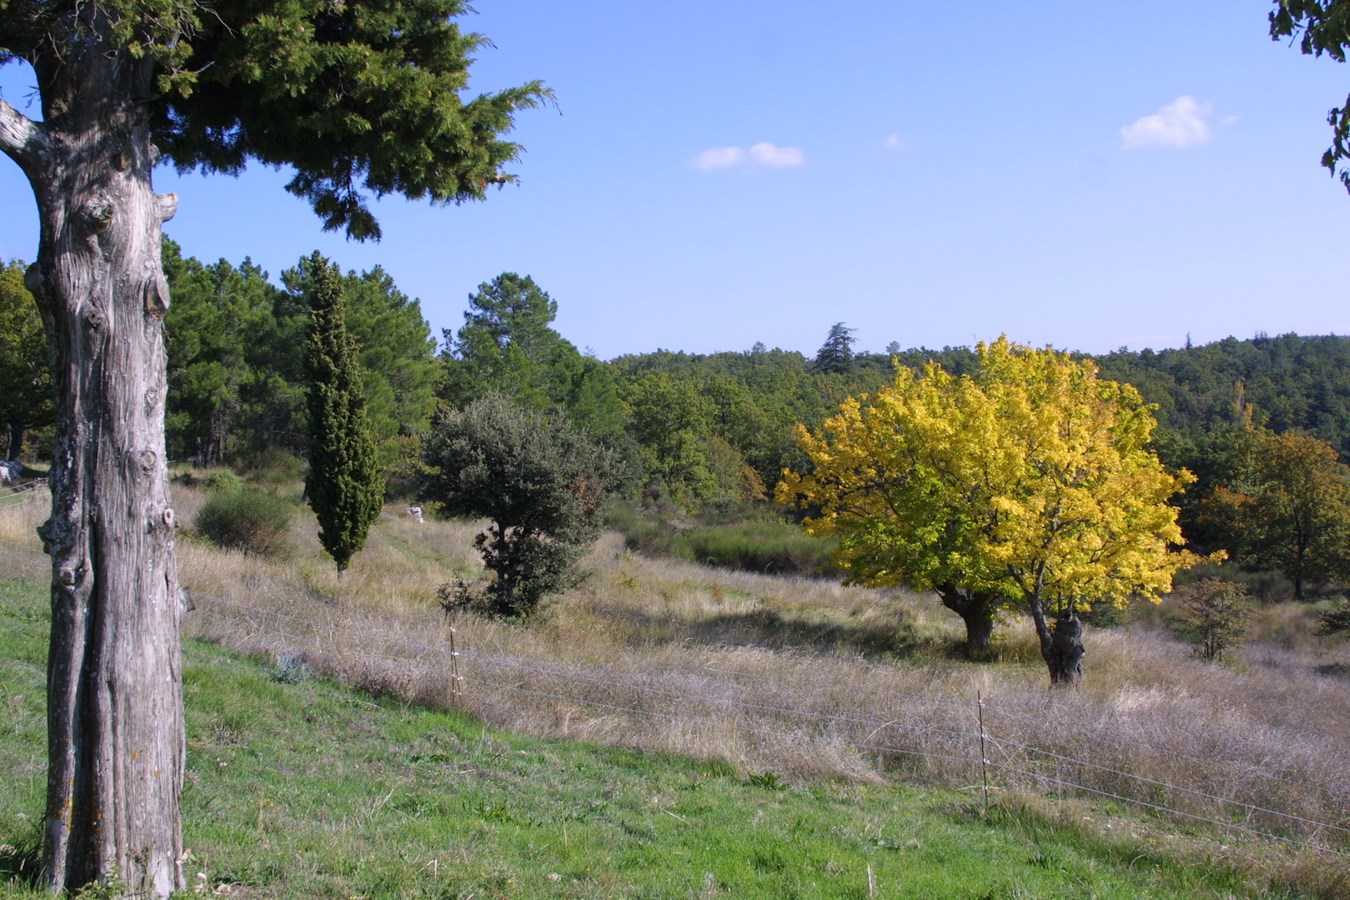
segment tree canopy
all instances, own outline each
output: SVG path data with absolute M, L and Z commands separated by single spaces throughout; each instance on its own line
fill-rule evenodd
M 852 348 L 854 341 L 853 330 L 846 327 L 844 323 L 840 322 L 832 326 L 824 343 L 818 351 L 815 361 L 815 369 L 819 372 L 837 374 L 846 374 L 852 370 L 854 365 L 854 356 Z
M 932 363 L 919 375 L 901 368 L 892 387 L 845 402 L 818 432 L 800 428 L 799 439 L 812 464 L 808 470 L 787 472 L 776 493 L 780 503 L 807 509 L 806 527 L 811 533 L 838 537 L 837 561 L 855 583 L 903 586 L 999 601 L 1031 616 L 1054 680 L 1070 674 L 1056 670 L 1050 616 L 1143 595 L 1155 598 L 1170 589 L 1172 574 L 1195 558 L 1174 548 L 1182 538 L 1169 498 L 1185 484 L 1188 476 L 1167 473 L 1147 444 L 1155 422 L 1134 388 L 1098 378 L 1095 365 L 1060 352 L 1016 346 L 1003 339 L 978 347 L 979 369 L 959 379 Z
M 38 71 L 45 113 L 50 114 L 79 103 L 80 86 L 66 82 L 52 69 L 62 62 L 62 50 L 87 35 L 136 62 L 145 77 L 153 144 L 180 169 L 238 174 L 250 160 L 295 168 L 286 190 L 309 201 L 328 230 L 342 229 L 357 239 L 381 235 L 368 199 L 394 193 L 410 198 L 455 203 L 482 198 L 487 188 L 516 180 L 501 169 L 517 158 L 521 147 L 499 137 L 511 129 L 513 113 L 552 97 L 539 81 L 464 100 L 470 60 L 489 42 L 483 35 L 462 31 L 456 19 L 470 10 L 464 0 L 394 0 L 318 6 L 290 1 L 253 3 L 231 0 L 206 6 L 179 0 L 126 0 L 101 4 L 99 14 L 69 15 L 66 7 L 43 0 L 0 0 L 0 64 L 15 56 L 31 62 Z
M 236 267 L 224 260 L 208 265 L 190 257 L 183 257 L 176 243 L 166 240 L 163 253 L 166 276 L 174 301 L 165 319 L 168 360 L 168 405 L 166 425 L 169 452 L 177 459 L 197 458 L 201 463 L 217 463 L 269 445 L 294 452 L 304 446 L 302 365 L 295 352 L 304 332 L 285 328 L 276 315 L 278 292 L 264 272 L 247 259 Z
M 307 200 L 327 227 L 360 239 L 380 236 L 370 200 L 388 194 L 456 203 L 485 196 L 488 187 L 516 180 L 507 168 L 522 148 L 505 138 L 517 110 L 538 105 L 551 95 L 539 81 L 465 98 L 470 62 L 487 38 L 461 30 L 455 18 L 470 9 L 463 0 L 373 0 L 365 2 L 122 0 L 72 5 L 46 0 L 0 0 L 0 65 L 25 59 L 35 70 L 42 115 L 32 119 L 0 99 L 0 150 L 20 167 L 35 193 L 40 225 L 37 261 L 24 278 L 48 325 L 56 370 L 58 454 L 51 472 L 53 510 L 42 534 L 52 561 L 52 637 L 49 658 L 49 775 L 43 858 L 47 887 L 59 892 L 119 878 L 137 894 L 165 896 L 184 888 L 180 804 L 185 758 L 179 648 L 182 621 L 165 457 L 166 362 L 163 321 L 171 299 L 160 256 L 162 226 L 177 210 L 178 197 L 154 193 L 152 171 L 161 160 L 183 169 L 237 174 L 251 161 L 292 168 L 288 191 Z
M 366 272 L 349 271 L 338 277 L 345 311 L 342 324 L 354 344 L 361 377 L 360 391 L 382 469 L 408 478 L 410 462 L 419 453 L 419 441 L 435 409 L 440 370 L 435 358 L 435 344 L 418 302 L 400 291 L 389 274 L 378 266 Z M 297 330 L 296 323 L 285 321 L 293 317 L 307 324 L 310 304 L 305 300 L 315 289 L 312 261 L 302 259 L 299 265 L 281 274 L 288 294 L 279 301 L 278 326 L 283 334 Z
M 1303 600 L 1307 586 L 1350 578 L 1350 468 L 1339 462 L 1334 448 L 1311 435 L 1295 432 L 1277 434 L 1250 425 L 1237 435 L 1233 469 L 1205 497 L 1199 509 L 1200 520 L 1237 560 L 1251 567 L 1281 571 L 1292 581 L 1295 597 Z
M 303 344 L 310 325 L 309 293 L 313 287 L 309 259 L 303 259 L 282 274 L 283 288 L 278 288 L 249 259 L 234 267 L 223 259 L 209 266 L 180 254 L 176 244 L 165 241 L 165 271 L 175 300 L 166 318 L 169 387 L 167 425 L 169 449 L 174 458 L 199 458 L 204 462 L 227 460 L 235 465 L 272 448 L 307 456 L 310 444 L 304 396 L 309 377 L 295 349 Z M 361 390 L 385 474 L 409 476 L 408 468 L 418 455 L 418 443 L 434 410 L 441 370 L 434 356 L 435 347 L 418 301 L 403 294 L 385 271 L 377 266 L 368 272 L 339 274 L 344 303 L 343 326 L 356 345 L 361 373 Z
M 474 540 L 494 578 L 486 587 L 486 610 L 497 617 L 526 618 L 534 614 L 545 597 L 573 586 L 578 581 L 577 560 L 599 534 L 604 494 L 625 477 L 617 457 L 560 418 L 520 407 L 500 394 L 489 394 L 460 409 L 446 409 L 439 413 L 426 445 L 426 495 L 450 515 L 488 518 L 492 524 Z
M 1275 40 L 1297 37 L 1301 52 L 1319 57 L 1324 54 L 1341 63 L 1346 62 L 1346 49 L 1350 44 L 1350 3 L 1345 0 L 1277 0 L 1269 15 L 1270 35 Z M 1330 110 L 1327 120 L 1332 129 L 1332 144 L 1322 155 L 1322 164 L 1350 190 L 1350 169 L 1346 169 L 1345 162 L 1350 156 L 1350 96 L 1344 105 Z
M 624 444 L 625 412 L 617 393 L 613 376 L 604 364 L 583 354 L 552 328 L 559 304 L 530 277 L 508 272 L 478 286 L 478 290 L 470 296 L 463 326 L 454 334 L 444 330 L 445 400 L 462 407 L 488 391 L 500 393 L 523 407 L 540 411 L 560 411 L 573 423 L 609 445 Z

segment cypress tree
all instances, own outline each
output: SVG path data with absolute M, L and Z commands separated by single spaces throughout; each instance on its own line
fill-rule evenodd
M 317 251 L 307 261 L 311 271 L 311 318 L 305 365 L 309 374 L 308 403 L 310 422 L 310 466 L 305 485 L 309 503 L 318 518 L 320 543 L 334 560 L 341 576 L 352 556 L 364 546 L 368 531 L 382 504 L 383 485 L 378 466 L 376 443 L 367 419 L 355 344 L 346 331 L 344 300 L 340 275 Z

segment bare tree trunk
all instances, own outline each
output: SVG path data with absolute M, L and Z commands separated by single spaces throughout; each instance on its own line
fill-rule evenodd
M 1082 661 L 1085 651 L 1082 639 L 1082 622 L 1071 610 L 1061 613 L 1052 625 L 1047 619 L 1043 602 L 1038 599 L 1033 599 L 1028 602 L 1037 633 L 1042 657 L 1047 665 L 1052 686 L 1063 686 L 1076 687 L 1081 683 L 1084 673 Z
M 3 459 L 10 460 L 16 460 L 20 457 L 26 430 L 25 424 L 17 421 L 10 424 L 9 435 L 7 452 Z
M 966 627 L 966 652 L 973 659 L 985 658 L 989 655 L 998 609 L 998 597 L 993 594 L 961 590 L 953 585 L 943 585 L 937 591 L 942 603 L 961 617 Z
M 160 260 L 161 223 L 173 214 L 174 197 L 157 198 L 151 186 L 152 151 L 144 104 L 151 68 L 97 38 L 107 27 L 97 6 L 82 7 L 90 33 L 80 47 L 58 60 L 37 60 L 45 121 L 30 124 L 8 107 L 0 108 L 0 145 L 22 166 L 36 194 L 41 224 L 38 260 L 27 277 L 57 348 L 57 434 L 51 477 L 53 515 L 39 531 L 52 561 L 52 619 L 48 674 L 49 773 L 44 846 L 45 877 L 51 890 L 75 890 L 92 883 L 113 884 L 132 896 L 165 896 L 183 887 L 180 804 L 185 752 L 180 653 L 181 602 L 174 553 L 174 513 L 169 502 L 163 425 L 166 370 L 161 325 L 169 298 Z

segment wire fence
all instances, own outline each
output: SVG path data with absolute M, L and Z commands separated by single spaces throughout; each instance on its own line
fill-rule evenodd
M 5 485 L 0 488 L 0 510 L 47 498 L 44 491 L 39 490 L 47 487 L 47 478 L 38 478 Z
M 924 722 L 881 719 L 857 712 L 833 713 L 744 698 L 734 678 L 764 678 L 763 674 L 730 671 L 733 679 L 684 691 L 675 686 L 695 675 L 730 670 L 695 665 L 623 676 L 604 666 L 584 667 L 468 648 L 458 631 L 443 640 L 403 640 L 381 652 L 364 654 L 363 664 L 392 670 L 417 664 L 442 674 L 449 704 L 477 712 L 520 703 L 564 712 L 576 719 L 618 717 L 631 724 L 610 732 L 635 734 L 644 727 L 722 728 L 765 743 L 798 738 L 803 731 L 825 741 L 846 741 L 856 753 L 867 756 L 880 774 L 899 770 L 942 777 L 950 783 L 996 791 L 1033 790 L 1041 794 L 1090 796 L 1110 800 L 1178 820 L 1204 824 L 1232 833 L 1346 855 L 1350 847 L 1350 824 L 1343 815 L 1335 821 L 1264 805 L 1189 784 L 1172 782 L 1020 740 L 1013 724 L 1028 716 L 992 697 L 928 696 Z M 246 620 L 250 628 L 275 634 L 286 633 L 297 618 L 312 619 L 312 610 L 263 610 L 222 597 L 203 597 L 195 614 L 230 629 Z M 1244 778 L 1266 780 L 1304 789 L 1311 787 L 1271 773 L 1247 771 Z M 1137 745 L 1129 752 L 1142 756 L 1171 752 Z M 1080 739 L 1091 745 L 1091 734 Z
M 1187 757 L 1188 771 L 1207 773 L 1202 783 L 1187 783 L 1146 773 L 1140 760 L 1178 756 L 1173 747 L 1101 746 L 1109 739 L 1081 725 L 1074 736 L 1081 753 L 1026 739 L 1032 725 L 1043 728 L 1050 713 L 1005 700 L 996 692 L 972 696 L 925 694 L 921 713 L 880 717 L 862 709 L 819 708 L 818 702 L 793 697 L 791 676 L 690 662 L 632 672 L 615 663 L 547 659 L 469 645 L 463 632 L 449 626 L 393 636 L 376 626 L 380 613 L 340 608 L 315 596 L 244 601 L 194 591 L 189 631 L 212 637 L 230 634 L 243 645 L 278 659 L 299 657 L 316 670 L 337 673 L 358 686 L 465 709 L 497 724 L 553 722 L 560 733 L 591 737 L 599 730 L 616 742 L 641 746 L 644 732 L 671 730 L 720 735 L 758 746 L 776 746 L 790 741 L 848 751 L 882 777 L 905 773 L 984 793 L 1018 791 L 1053 797 L 1093 797 L 1171 819 L 1312 850 L 1350 857 L 1350 817 L 1341 786 L 1290 778 L 1259 766 L 1217 758 Z M 0 559 L 34 565 L 42 560 L 37 549 L 0 542 Z M 1288 809 L 1252 796 L 1292 797 Z M 352 621 L 364 615 L 368 628 Z

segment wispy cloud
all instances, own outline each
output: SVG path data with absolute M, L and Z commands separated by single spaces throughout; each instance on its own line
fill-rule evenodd
M 1188 147 L 1204 143 L 1210 139 L 1209 117 L 1212 109 L 1211 104 L 1198 102 L 1193 96 L 1183 95 L 1151 115 L 1145 116 L 1120 129 L 1124 149 L 1130 150 L 1151 146 Z
M 900 151 L 905 149 L 905 142 L 898 133 L 892 133 L 886 137 L 884 143 L 886 148 L 893 151 Z
M 805 153 L 798 147 L 780 147 L 768 142 L 759 142 L 747 148 L 733 146 L 708 148 L 698 154 L 693 163 L 695 169 L 706 172 L 744 167 L 785 168 L 804 166 L 806 162 Z

